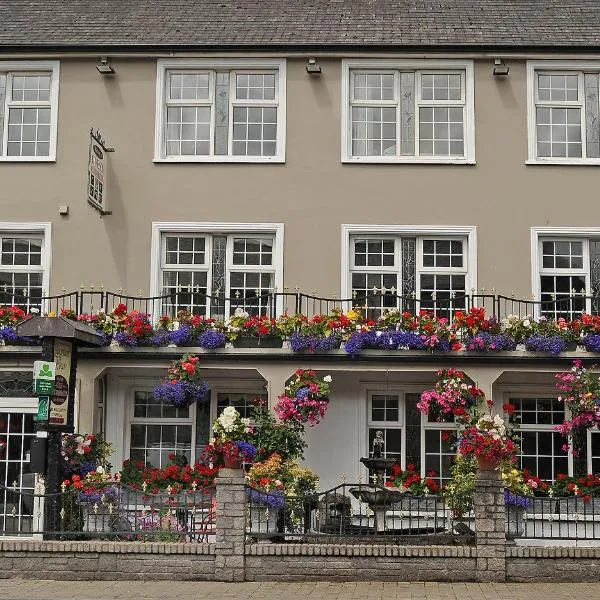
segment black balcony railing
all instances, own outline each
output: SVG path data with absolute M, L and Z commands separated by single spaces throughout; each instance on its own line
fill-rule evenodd
M 63 309 L 78 314 L 110 313 L 120 304 L 126 305 L 128 311 L 135 310 L 150 314 L 156 319 L 163 315 L 174 317 L 180 309 L 225 321 L 238 307 L 253 315 L 262 315 L 274 318 L 282 314 L 303 314 L 310 318 L 318 314 L 330 313 L 334 310 L 348 311 L 352 309 L 360 309 L 367 318 L 376 319 L 387 310 L 394 309 L 416 313 L 422 310 L 429 311 L 440 317 L 452 318 L 457 311 L 467 311 L 474 307 L 484 308 L 487 316 L 501 319 L 514 315 L 519 317 L 532 316 L 572 320 L 584 313 L 600 315 L 600 296 L 589 296 L 578 294 L 553 298 L 544 296 L 541 300 L 529 300 L 496 294 L 440 295 L 436 297 L 401 296 L 390 290 L 375 290 L 369 293 L 357 293 L 347 298 L 328 297 L 300 292 L 270 292 L 260 293 L 248 291 L 228 298 L 218 294 L 209 294 L 200 289 L 186 288 L 159 296 L 128 295 L 123 293 L 100 290 L 84 290 L 50 296 L 37 296 L 14 290 L 0 290 L 0 307 L 17 306 L 28 312 L 38 310 L 44 313 L 60 314 Z

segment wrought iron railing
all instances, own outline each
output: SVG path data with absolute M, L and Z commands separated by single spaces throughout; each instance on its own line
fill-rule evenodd
M 457 537 L 452 532 L 452 517 L 440 497 L 432 495 L 418 497 L 381 487 L 363 484 L 352 484 L 344 483 L 326 491 L 298 496 L 283 495 L 276 492 L 269 493 L 247 487 L 247 537 L 252 538 L 265 538 L 292 541 L 321 542 L 327 539 L 346 538 L 354 541 L 379 539 L 400 542 L 404 537 L 419 536 Z
M 422 310 L 428 310 L 439 316 L 450 318 L 458 311 L 464 311 L 474 307 L 484 308 L 488 316 L 495 316 L 498 320 L 511 316 L 545 316 L 552 319 L 562 318 L 573 319 L 585 312 L 591 314 L 600 314 L 600 297 L 577 294 L 558 297 L 544 296 L 541 300 L 523 299 L 497 294 L 474 294 L 416 298 L 412 295 L 402 296 L 389 289 L 376 289 L 369 293 L 358 293 L 346 298 L 328 297 L 300 292 L 278 291 L 261 293 L 257 291 L 227 297 L 217 294 L 207 294 L 202 289 L 189 287 L 158 296 L 128 295 L 120 291 L 84 290 L 50 296 L 30 296 L 24 290 L 0 289 L 0 307 L 16 305 L 28 312 L 32 309 L 59 314 L 64 309 L 79 314 L 104 312 L 109 313 L 122 303 L 129 309 L 149 313 L 156 318 L 163 315 L 174 317 L 178 311 L 184 309 L 194 313 L 221 319 L 225 319 L 239 307 L 252 314 L 268 316 L 274 318 L 282 314 L 303 314 L 310 318 L 317 314 L 330 313 L 335 309 L 346 311 L 359 308 L 370 318 L 374 319 L 390 308 L 416 313 Z
M 81 539 L 99 539 L 133 541 L 172 541 L 205 542 L 214 540 L 216 507 L 214 488 L 204 488 L 176 493 L 165 491 L 154 493 L 122 485 L 111 485 L 96 492 L 81 492 L 72 490 L 55 494 L 36 493 L 12 487 L 0 486 L 0 537 L 42 537 L 46 539 L 76 540 Z
M 509 507 L 509 518 L 515 525 L 515 530 L 519 532 L 517 537 L 536 539 L 585 540 L 600 540 L 600 497 L 579 495 L 579 496 L 556 498 L 535 498 L 530 501 L 530 506 L 524 509 Z

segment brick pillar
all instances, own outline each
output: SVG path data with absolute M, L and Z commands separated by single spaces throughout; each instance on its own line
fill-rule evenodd
M 505 581 L 506 577 L 506 542 L 505 527 L 506 520 L 504 496 L 504 488 L 499 470 L 479 471 L 477 475 L 474 499 L 475 521 L 477 552 L 477 580 L 482 582 Z
M 216 480 L 216 497 L 217 501 L 216 520 L 215 575 L 215 580 L 232 582 L 245 580 L 245 546 L 246 502 L 245 479 L 242 469 L 221 469 Z

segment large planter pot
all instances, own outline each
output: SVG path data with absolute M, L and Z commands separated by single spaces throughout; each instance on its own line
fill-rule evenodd
M 111 531 L 111 524 L 114 520 L 116 516 L 116 507 L 99 503 L 94 504 L 90 503 L 82 503 L 83 525 L 82 530 L 89 533 L 106 533 Z
M 241 469 L 242 467 L 242 459 L 240 458 L 234 458 L 225 456 L 223 457 L 224 463 L 224 467 L 230 469 Z
M 485 457 L 481 456 L 477 456 L 478 463 L 480 471 L 491 471 L 495 470 L 498 466 L 499 462 L 497 461 L 488 461 Z
M 277 534 L 277 521 L 280 509 L 266 506 L 260 506 L 252 505 L 249 509 L 250 516 L 249 533 L 254 534 Z
M 274 336 L 256 337 L 247 337 L 241 336 L 232 341 L 233 347 L 238 348 L 282 348 L 283 344 L 283 340 L 279 337 Z
M 524 519 L 525 509 L 517 506 L 510 505 L 507 507 L 506 538 L 512 540 L 522 536 L 524 532 Z

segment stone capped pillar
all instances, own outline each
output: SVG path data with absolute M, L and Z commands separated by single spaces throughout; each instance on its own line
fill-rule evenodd
M 216 519 L 215 574 L 215 580 L 232 582 L 245 581 L 245 545 L 246 523 L 246 502 L 245 479 L 242 469 L 230 469 L 222 468 L 216 480 L 216 498 L 217 502 Z
M 506 513 L 504 497 L 504 487 L 499 470 L 487 471 L 479 470 L 477 475 L 474 500 L 477 558 L 477 580 L 482 582 L 505 581 L 506 577 Z

